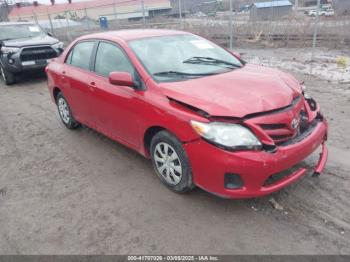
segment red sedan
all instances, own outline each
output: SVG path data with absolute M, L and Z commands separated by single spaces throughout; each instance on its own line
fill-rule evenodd
M 315 175 L 319 175 L 327 161 L 327 150 L 325 143 L 327 136 L 327 123 L 320 111 L 318 104 L 305 91 L 304 87 L 292 76 L 275 69 L 245 63 L 238 55 L 196 35 L 184 32 L 161 30 L 129 30 L 88 35 L 75 40 L 59 58 L 49 64 L 47 68 L 49 90 L 64 125 L 70 129 L 74 129 L 84 124 L 152 159 L 155 171 L 163 183 L 170 189 L 177 192 L 187 192 L 196 186 L 222 197 L 231 198 L 248 198 L 266 195 L 285 187 L 305 175 L 306 169 L 298 168 L 298 164 L 318 148 L 323 147 L 318 164 L 314 169 Z

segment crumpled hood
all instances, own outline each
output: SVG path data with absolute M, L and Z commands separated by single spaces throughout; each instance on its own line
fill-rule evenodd
M 254 65 L 248 64 L 242 68 L 227 73 L 200 78 L 184 81 L 159 84 L 165 95 L 171 98 L 202 110 L 208 113 L 212 116 L 239 117 L 241 118 L 249 114 L 273 110 L 290 105 L 293 99 L 301 93 L 300 86 L 296 79 L 288 74 L 275 69 Z
M 52 45 L 59 42 L 58 40 L 54 38 L 47 35 L 41 35 L 43 36 L 38 36 L 30 38 L 22 38 L 10 40 L 3 41 L 4 45 L 4 46 L 15 47 L 33 46 L 40 45 Z

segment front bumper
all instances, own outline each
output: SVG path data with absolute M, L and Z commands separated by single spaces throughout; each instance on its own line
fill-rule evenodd
M 5 54 L 1 54 L 1 65 L 8 71 L 14 73 L 18 73 L 28 71 L 43 70 L 47 65 L 50 61 L 52 59 L 40 59 L 29 61 L 21 61 L 21 51 L 20 51 L 10 55 Z M 55 50 L 56 52 L 56 57 L 58 57 L 62 52 L 59 50 Z M 12 60 L 11 62 L 9 61 Z
M 263 151 L 245 151 L 231 152 L 223 150 L 202 140 L 199 140 L 185 144 L 184 146 L 190 160 L 193 174 L 194 183 L 205 190 L 221 197 L 228 198 L 252 198 L 267 195 L 279 190 L 288 185 L 291 184 L 306 174 L 306 168 L 300 168 L 274 183 L 266 185 L 266 182 L 271 176 L 294 167 L 310 155 L 321 145 L 323 150 L 318 163 L 314 170 L 317 174 L 321 173 L 327 161 L 328 153 L 325 143 L 328 126 L 326 120 L 318 122 L 312 133 L 297 143 L 286 146 L 280 146 L 275 153 Z M 236 189 L 227 189 L 224 185 L 224 173 L 229 173 L 238 174 L 243 181 L 243 187 Z

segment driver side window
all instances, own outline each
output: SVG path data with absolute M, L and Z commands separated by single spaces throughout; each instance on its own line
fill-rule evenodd
M 90 59 L 93 52 L 93 47 L 94 49 L 95 42 L 85 41 L 87 42 L 82 42 L 77 44 L 71 51 L 68 56 L 66 60 L 66 63 L 76 67 L 88 70 L 90 69 Z
M 108 77 L 111 72 L 127 72 L 134 75 L 134 69 L 131 63 L 128 58 L 122 50 L 117 46 L 110 43 L 104 42 L 100 42 L 97 52 L 96 56 L 95 67 L 95 72 L 99 75 L 103 76 Z

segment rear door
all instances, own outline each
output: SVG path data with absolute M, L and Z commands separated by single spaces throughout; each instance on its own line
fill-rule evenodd
M 65 91 L 64 93 L 73 112 L 74 117 L 79 121 L 93 128 L 95 125 L 92 114 L 92 96 L 94 91 L 91 85 L 91 73 L 93 53 L 94 53 L 97 46 L 97 41 L 85 41 L 81 42 L 78 42 L 72 49 L 67 57 L 61 73 L 62 77 L 63 86 L 65 86 Z

